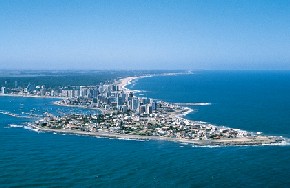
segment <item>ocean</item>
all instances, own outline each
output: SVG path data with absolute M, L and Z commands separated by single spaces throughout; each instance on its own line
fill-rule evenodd
M 16 115 L 0 114 L 0 187 L 143 187 L 290 187 L 290 146 L 238 146 L 216 147 L 199 147 L 172 142 L 162 141 L 141 141 L 101 138 L 85 136 L 56 134 L 36 132 L 26 127 L 25 123 L 34 119 L 28 117 L 28 113 L 41 114 L 45 111 L 56 113 L 68 113 L 72 112 L 97 113 L 97 111 L 55 106 L 51 103 L 56 99 L 48 99 L 13 97 L 0 97 L 0 112 L 9 112 Z M 188 119 L 204 121 L 219 125 L 242 129 L 255 132 L 262 132 L 268 135 L 279 135 L 290 138 L 290 72 L 284 71 L 199 71 L 189 75 L 163 76 L 142 78 L 133 82 L 128 88 L 141 91 L 137 95 L 150 97 L 176 103 L 208 103 L 212 105 L 196 106 L 188 106 L 196 111 L 186 115 Z

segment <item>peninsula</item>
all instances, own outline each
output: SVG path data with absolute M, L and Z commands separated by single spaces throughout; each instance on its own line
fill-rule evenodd
M 145 97 L 137 97 L 134 92 L 124 87 L 138 77 L 127 77 L 110 83 L 102 84 L 93 87 L 81 86 L 79 92 L 81 96 L 67 98 L 56 102 L 57 105 L 72 106 L 87 108 L 94 108 L 99 109 L 102 113 L 85 115 L 83 114 L 72 114 L 61 116 L 57 116 L 47 113 L 44 118 L 29 124 L 33 128 L 42 131 L 88 135 L 95 136 L 129 139 L 152 140 L 163 140 L 190 143 L 196 145 L 255 145 L 278 144 L 285 142 L 285 138 L 274 136 L 265 136 L 258 133 L 254 133 L 238 129 L 234 129 L 227 127 L 213 125 L 205 122 L 188 120 L 182 117 L 192 111 L 190 108 L 184 107 L 177 104 L 173 104 Z

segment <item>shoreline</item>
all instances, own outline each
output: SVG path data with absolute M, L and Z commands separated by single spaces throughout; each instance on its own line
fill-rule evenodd
M 130 90 L 130 89 L 125 86 L 127 86 L 133 83 L 132 82 L 132 81 L 144 78 L 160 76 L 171 76 L 182 75 L 186 75 L 195 74 L 190 71 L 188 72 L 171 73 L 152 74 L 140 76 L 131 76 L 123 78 L 120 79 L 116 81 L 121 88 L 128 92 L 135 92 L 137 91 L 138 93 L 138 90 Z
M 167 74 L 155 75 L 137 76 L 128 77 L 122 78 L 116 81 L 120 87 L 126 91 L 127 92 L 135 92 L 138 90 L 132 90 L 126 87 L 127 86 L 133 83 L 132 82 L 132 81 L 148 77 L 163 76 L 172 76 L 179 75 L 194 74 L 192 73 L 165 73 Z M 187 116 L 189 114 L 195 111 L 195 110 L 187 106 L 181 106 L 187 111 L 177 116 L 182 118 Z M 178 105 L 182 103 L 171 103 Z M 211 104 L 209 103 L 201 103 L 204 104 Z M 186 120 L 193 121 L 189 119 L 188 119 Z M 184 104 L 188 104 L 190 103 L 186 103 Z M 197 104 L 199 103 L 194 103 Z
M 12 94 L 0 94 L 0 97 L 15 97 L 30 98 L 40 98 L 55 99 L 65 99 L 65 97 L 59 97 L 45 96 L 30 95 L 26 95 Z
M 97 108 L 92 107 L 88 107 L 79 105 L 75 105 L 61 104 L 60 101 L 54 101 L 53 104 L 57 106 L 60 106 L 72 108 L 78 108 L 90 110 L 97 110 L 101 112 L 103 114 L 105 114 L 107 111 L 104 109 L 96 107 Z
M 127 86 L 133 83 L 132 82 L 132 81 L 148 77 L 163 76 L 172 76 L 179 75 L 194 74 L 190 72 L 188 73 L 169 73 L 158 75 L 153 75 L 137 76 L 127 77 L 119 79 L 117 82 L 119 82 L 119 86 L 123 89 L 128 92 L 135 92 L 138 90 L 132 90 L 126 87 Z M 188 111 L 178 115 L 176 116 L 189 121 L 194 121 L 185 117 L 189 114 L 195 111 L 195 110 L 189 107 L 185 106 L 182 107 Z M 220 146 L 222 142 L 235 142 L 236 140 L 235 141 L 232 137 L 231 139 L 225 140 L 215 140 L 214 143 L 221 143 L 219 144 Z M 173 140 L 167 137 L 162 137 L 157 139 L 158 140 L 164 140 L 169 141 L 180 142 L 184 143 L 180 140 L 176 140 L 176 139 Z M 187 140 L 185 143 L 202 143 L 210 141 L 212 141 L 213 140 L 195 141 L 191 140 Z M 211 103 L 184 103 L 186 105 L 186 104 L 203 105 L 211 105 Z M 269 137 L 265 135 L 263 136 L 258 135 L 260 136 L 257 137 L 269 138 Z M 237 139 L 238 141 L 242 141 L 240 139 L 246 138 L 247 137 L 242 137 Z M 183 104 L 183 103 L 172 103 L 175 104 L 179 105 Z M 270 138 L 278 137 L 280 136 L 271 136 Z M 278 143 L 273 143 L 270 145 L 274 145 Z M 209 124 L 208 122 L 204 122 L 204 123 Z M 251 145 L 257 145 L 255 144 L 248 144 Z M 152 141 L 154 138 L 151 138 Z M 250 141 L 248 140 L 243 140 L 246 141 Z M 239 144 L 234 144 L 237 145 L 241 145 Z M 246 144 L 241 144 L 244 145 L 248 145 Z M 225 126 L 221 126 L 219 127 L 223 127 Z M 183 141 L 185 140 L 187 139 L 183 139 Z M 146 138 L 149 139 L 151 139 L 149 138 L 147 138 L 148 136 Z
M 103 131 L 95 132 L 88 132 L 75 130 L 57 129 L 50 129 L 36 126 L 32 125 L 29 125 L 34 131 L 39 132 L 45 132 L 56 133 L 76 135 L 92 136 L 97 137 L 106 138 L 110 138 L 126 140 L 139 140 L 146 141 L 144 140 L 161 141 L 167 141 L 179 143 L 184 144 L 191 144 L 195 146 L 248 146 L 271 145 L 289 145 L 285 142 L 282 142 L 278 143 L 275 138 L 276 137 L 261 136 L 249 138 L 244 137 L 238 138 L 225 139 L 215 140 L 199 140 L 180 138 L 173 138 L 161 136 L 147 136 L 124 134 L 120 134 L 107 132 Z
M 66 129 L 58 129 L 38 126 L 35 124 L 28 123 L 31 128 L 34 129 L 46 132 L 51 132 L 73 134 L 104 137 L 113 138 L 139 140 L 157 140 L 170 141 L 189 144 L 205 146 L 212 146 L 235 145 L 282 145 L 288 143 L 285 138 L 276 136 L 257 135 L 247 136 L 232 138 L 210 139 L 199 139 L 195 138 L 191 139 L 178 137 L 172 137 L 156 135 L 152 136 L 146 136 L 135 134 L 114 133 L 107 131 L 90 131 L 90 132 L 78 130 Z M 131 76 L 123 78 L 121 78 L 115 82 L 123 91 L 128 92 L 136 92 L 133 90 L 129 90 L 126 86 L 130 85 L 133 81 L 141 78 L 157 76 L 161 76 L 176 75 L 171 73 L 172 74 L 160 75 Z M 197 122 L 184 117 L 194 111 L 194 109 L 185 106 L 181 106 L 185 111 L 175 112 L 175 117 L 183 119 L 187 121 Z M 54 105 L 70 107 L 88 109 L 97 110 L 104 114 L 107 112 L 105 109 L 100 108 L 88 107 L 80 105 L 68 105 L 60 103 L 60 101 L 54 101 L 53 103 Z M 0 96 L 13 97 L 43 98 L 62 99 L 66 99 L 62 97 L 38 96 L 33 96 L 10 94 L 4 94 L 0 95 Z M 204 122 L 204 124 L 211 125 L 210 123 Z M 178 103 L 171 103 L 179 106 Z M 225 127 L 223 126 L 216 126 L 219 127 Z M 179 75 L 181 73 L 176 73 Z

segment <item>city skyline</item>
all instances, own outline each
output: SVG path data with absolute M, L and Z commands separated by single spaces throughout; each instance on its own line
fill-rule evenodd
M 154 1 L 15 1 L 8 1 L 2 0 L 0 4 L 0 37 L 1 41 L 0 52 L 0 69 L 64 70 L 108 70 L 173 69 L 240 70 L 290 70 L 290 1 Z

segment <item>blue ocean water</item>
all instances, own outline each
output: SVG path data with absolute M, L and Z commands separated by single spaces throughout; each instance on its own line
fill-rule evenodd
M 256 132 L 261 131 L 266 134 L 279 135 L 290 137 L 290 71 L 202 71 L 189 75 L 165 76 L 143 78 L 134 83 L 128 88 L 144 91 L 138 94 L 142 96 L 147 96 L 172 102 L 183 103 L 211 103 L 211 106 L 188 106 L 198 112 L 190 114 L 186 117 L 193 120 L 198 120 L 210 122 L 219 125 L 223 125 L 235 128 L 239 128 Z
M 11 124 L 20 125 L 33 120 L 23 117 L 14 117 L 0 113 L 0 187 L 7 187 L 82 187 L 231 187 L 290 187 L 289 175 L 290 171 L 290 146 L 258 146 L 226 147 L 194 147 L 173 142 L 157 141 L 134 141 L 48 133 L 39 133 L 22 127 L 8 126 Z M 187 116 L 187 118 L 207 121 L 217 124 L 254 131 L 261 131 L 266 134 L 281 135 L 290 137 L 289 111 L 290 105 L 290 72 L 197 72 L 196 74 L 190 75 L 169 76 L 145 78 L 137 81 L 128 87 L 147 91 L 142 94 L 152 97 L 166 100 L 170 102 L 211 102 L 212 106 L 190 106 L 199 110 Z M 0 97 L 0 111 L 10 112 L 21 116 L 32 109 L 34 113 L 40 114 L 46 110 L 59 113 L 68 113 L 72 108 L 54 106 L 51 99 Z M 96 113 L 93 111 L 86 111 L 86 113 Z

